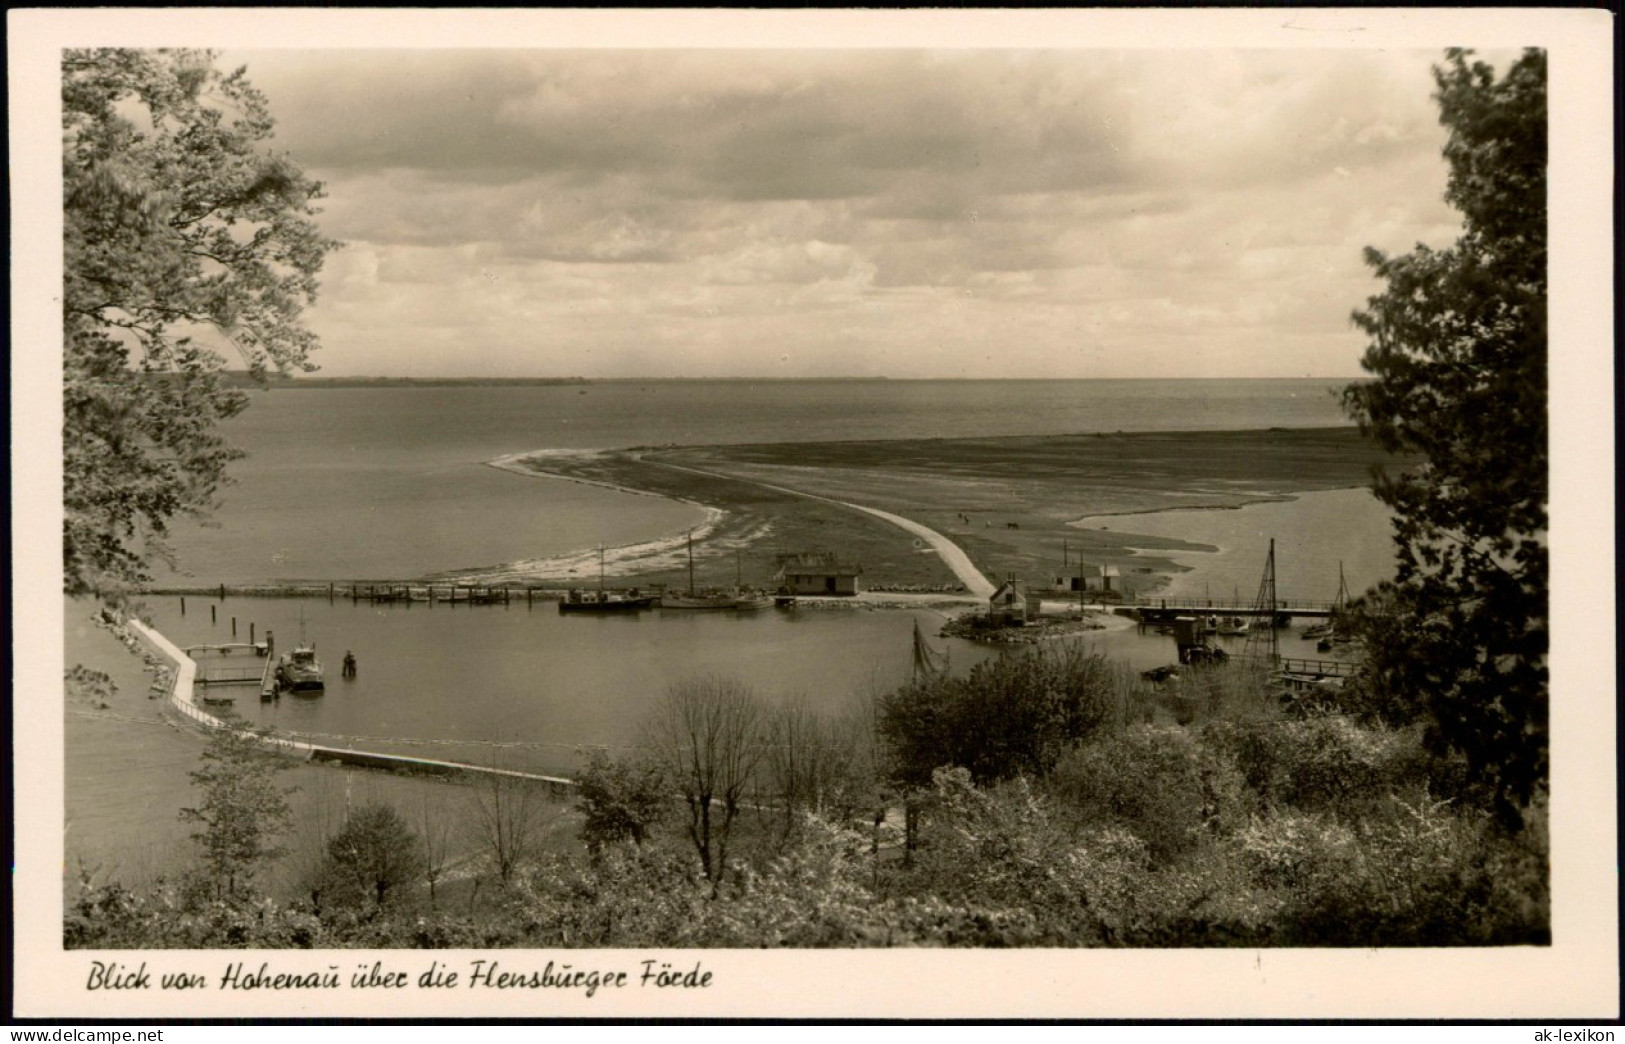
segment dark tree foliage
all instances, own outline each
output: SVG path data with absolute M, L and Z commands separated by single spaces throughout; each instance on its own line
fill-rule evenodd
M 386 904 L 392 891 L 414 879 L 422 871 L 424 857 L 417 838 L 401 815 L 387 804 L 373 803 L 362 807 L 349 816 L 343 828 L 329 840 L 323 878 L 327 885 L 324 894 L 333 896 L 341 902 L 371 902 L 380 907 Z
M 286 157 L 259 148 L 273 129 L 265 98 L 248 83 L 243 70 L 219 73 L 207 51 L 66 50 L 62 60 L 64 231 L 64 560 L 66 593 L 111 595 L 147 577 L 151 558 L 168 558 L 164 538 L 171 519 L 208 510 L 236 452 L 218 435 L 217 425 L 246 406 L 245 394 L 221 383 L 222 356 L 193 339 L 206 331 L 233 344 L 253 374 L 305 368 L 316 338 L 300 324 L 301 310 L 316 296 L 316 275 L 335 242 L 321 237 L 311 219 L 322 191 Z
M 1465 756 L 1473 780 L 1508 820 L 1544 786 L 1547 772 L 1548 651 L 1547 444 L 1546 55 L 1528 50 L 1500 77 L 1466 51 L 1452 50 L 1435 74 L 1450 171 L 1446 199 L 1463 214 L 1463 234 L 1449 250 L 1421 247 L 1395 258 L 1367 249 L 1367 262 L 1388 286 L 1352 318 L 1370 340 L 1361 365 L 1376 378 L 1344 390 L 1346 409 L 1386 450 L 1419 454 L 1426 463 L 1399 475 L 1378 475 L 1375 494 L 1395 511 L 1398 576 L 1363 601 L 1362 613 L 1370 652 L 1369 682 L 1388 705 L 1409 703 L 1426 723 L 1432 748 Z
M 667 779 L 663 764 L 651 758 L 616 760 L 601 751 L 594 751 L 579 775 L 577 808 L 583 816 L 581 835 L 588 847 L 595 850 L 605 844 L 629 841 L 640 846 L 648 839 L 650 832 L 668 813 L 675 790 Z
M 929 789 L 935 769 L 951 767 L 967 768 L 976 784 L 983 785 L 1018 776 L 1044 777 L 1066 750 L 1095 732 L 1110 716 L 1111 671 L 1104 658 L 1072 648 L 1060 653 L 1047 652 L 1008 656 L 980 664 L 965 677 L 935 676 L 916 681 L 881 699 L 877 728 L 888 755 L 890 778 L 904 788 Z

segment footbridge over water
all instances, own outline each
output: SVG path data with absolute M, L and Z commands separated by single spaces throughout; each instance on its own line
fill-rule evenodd
M 1167 623 L 1180 616 L 1198 616 L 1273 617 L 1282 622 L 1294 617 L 1328 619 L 1336 606 L 1333 602 L 1279 600 L 1271 606 L 1226 604 L 1222 603 L 1171 600 L 1159 600 L 1154 603 L 1126 603 L 1142 623 Z

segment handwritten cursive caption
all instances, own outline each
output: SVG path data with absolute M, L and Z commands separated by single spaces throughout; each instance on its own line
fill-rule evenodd
M 221 971 L 166 971 L 155 982 L 144 961 L 135 966 L 117 962 L 92 961 L 86 974 L 87 991 L 157 990 L 162 991 L 191 991 L 399 990 L 414 986 L 424 990 L 572 990 L 592 999 L 601 992 L 631 989 L 700 990 L 712 988 L 714 975 L 699 961 L 681 965 L 655 959 L 641 960 L 630 968 L 577 968 L 573 964 L 549 960 L 541 967 L 506 958 L 476 959 L 458 965 L 433 959 L 427 968 L 395 966 L 384 961 L 360 962 L 349 968 L 336 964 L 294 970 L 263 961 L 256 965 L 241 961 L 228 962 Z

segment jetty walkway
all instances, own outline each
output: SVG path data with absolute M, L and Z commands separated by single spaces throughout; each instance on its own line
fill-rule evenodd
M 567 778 L 465 763 L 325 746 L 239 728 L 239 734 L 253 737 L 268 749 L 303 760 L 332 762 L 360 767 L 380 768 L 453 777 L 487 778 L 495 776 L 527 781 L 542 786 L 555 793 L 572 792 L 578 783 Z M 199 706 L 196 691 L 200 684 L 199 663 L 155 629 L 131 616 L 125 623 L 158 652 L 172 661 L 175 666 L 170 693 L 170 704 L 185 718 L 207 731 L 235 728 Z
M 1161 599 L 1157 600 L 1139 599 L 1120 603 L 1125 607 L 1134 608 L 1142 621 L 1149 623 L 1166 622 L 1178 616 L 1201 616 L 1274 617 L 1279 618 L 1296 617 L 1329 619 L 1336 607 L 1333 602 L 1277 600 L 1268 607 L 1252 604 L 1243 605 Z

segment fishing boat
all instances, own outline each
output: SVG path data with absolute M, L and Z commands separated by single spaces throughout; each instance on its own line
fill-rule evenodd
M 704 592 L 696 592 L 694 584 L 694 567 L 692 530 L 688 535 L 688 589 L 686 593 L 673 594 L 663 593 L 660 599 L 661 608 L 684 610 L 729 610 L 737 607 L 737 599 L 735 595 L 718 591 Z
M 324 672 L 313 645 L 302 643 L 282 655 L 277 662 L 274 675 L 277 688 L 283 691 L 298 693 L 319 693 L 325 690 Z
M 282 654 L 278 659 L 272 675 L 276 692 L 319 693 L 325 690 L 324 671 L 315 651 L 315 644 L 306 640 L 304 614 L 302 608 L 299 615 L 299 642 L 293 649 Z
M 604 551 L 600 547 L 600 576 L 597 590 L 584 592 L 578 589 L 571 589 L 559 604 L 560 614 L 634 612 L 653 606 L 656 600 L 653 595 L 643 595 L 635 588 L 625 593 L 605 591 L 604 586 Z
M 611 592 L 582 592 L 578 590 L 571 590 L 565 599 L 559 602 L 559 613 L 596 613 L 637 611 L 652 607 L 655 602 L 655 596 L 643 596 L 635 589 L 627 593 Z

